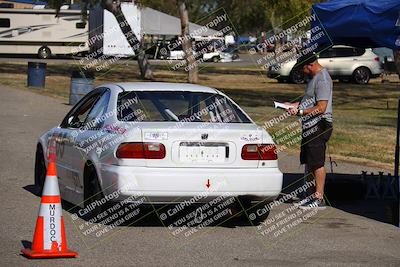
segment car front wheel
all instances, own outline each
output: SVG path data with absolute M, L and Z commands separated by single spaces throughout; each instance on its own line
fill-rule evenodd
M 291 82 L 296 84 L 300 84 L 304 83 L 305 79 L 304 75 L 302 71 L 303 70 L 297 69 L 293 69 L 290 74 L 290 80 Z
M 46 176 L 46 168 L 43 150 L 41 145 L 39 144 L 37 147 L 35 158 L 35 173 L 34 177 L 35 181 L 35 185 L 39 190 L 39 194 L 41 195 L 43 188 Z
M 213 56 L 212 61 L 215 63 L 219 62 L 220 58 L 218 57 L 214 57 Z
M 368 83 L 370 79 L 371 73 L 369 69 L 365 67 L 358 67 L 353 73 L 353 81 L 358 84 L 366 84 Z

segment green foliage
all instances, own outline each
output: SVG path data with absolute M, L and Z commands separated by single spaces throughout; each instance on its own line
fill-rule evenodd
M 239 34 L 250 33 L 258 33 L 262 31 L 271 31 L 273 28 L 281 26 L 284 22 L 311 8 L 312 4 L 323 1 L 321 0 L 249 0 L 245 1 L 241 0 L 186 0 L 190 20 L 195 22 L 200 20 L 214 11 L 223 8 L 228 15 Z M 179 14 L 176 3 L 177 0 L 164 1 L 162 0 L 141 0 L 141 4 L 175 16 L 179 16 Z
M 278 31 L 282 28 L 288 27 L 291 24 L 305 16 L 305 14 L 310 13 L 311 8 L 313 3 L 323 2 L 320 0 L 310 0 L 306 1 L 302 0 L 288 0 L 284 1 L 274 0 L 265 1 L 264 12 L 265 12 L 265 16 L 269 21 L 270 26 L 269 30 L 271 30 L 274 32 Z
M 211 12 L 215 10 L 219 1 L 211 0 L 191 0 L 185 2 L 188 10 L 190 20 L 194 22 L 200 20 L 206 16 Z M 181 0 L 171 0 L 167 1 L 163 0 L 141 0 L 139 3 L 144 6 L 152 8 L 174 16 L 179 17 L 179 12 L 177 3 Z
M 267 31 L 276 30 L 285 22 L 305 11 L 309 10 L 313 4 L 324 0 L 249 0 L 245 1 L 241 0 L 185 0 L 189 15 L 190 21 L 195 22 L 200 21 L 205 17 L 217 10 L 223 8 L 228 15 L 235 28 L 239 34 L 244 34 L 248 33 L 257 34 L 263 31 Z M 177 2 L 182 0 L 135 0 L 139 5 L 146 6 L 164 12 L 171 15 L 179 17 L 179 12 Z M 85 3 L 89 9 L 91 5 L 102 2 L 104 0 L 79 0 L 74 3 L 81 2 L 85 9 Z M 57 9 L 66 1 L 60 0 L 49 0 L 48 2 L 50 7 Z

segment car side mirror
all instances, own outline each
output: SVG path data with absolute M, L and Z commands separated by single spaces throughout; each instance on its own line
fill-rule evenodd
M 70 125 L 72 122 L 74 117 L 72 116 L 68 118 L 67 123 Z
M 74 116 L 71 116 L 68 120 L 68 125 L 73 128 L 80 128 L 82 126 L 82 122 L 78 120 L 80 119 Z

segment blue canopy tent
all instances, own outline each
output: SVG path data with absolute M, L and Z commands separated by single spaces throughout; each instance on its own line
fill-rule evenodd
M 321 38 L 316 41 L 320 50 L 332 44 L 340 44 L 366 48 L 383 47 L 391 48 L 395 51 L 400 49 L 400 0 L 333 0 L 313 5 L 312 13 L 316 15 L 317 19 L 313 21 L 311 26 L 314 27 L 318 25 L 322 27 L 328 38 Z M 400 98 L 399 100 L 397 127 L 397 134 L 395 152 L 395 168 L 394 173 L 398 182 L 399 180 L 399 150 Z M 396 224 L 399 225 L 400 203 L 399 205 Z
M 321 23 L 333 44 L 341 44 L 359 47 L 386 47 L 396 50 L 400 49 L 400 0 L 333 0 L 326 2 L 313 5 L 312 12 L 316 14 L 318 19 L 313 23 Z

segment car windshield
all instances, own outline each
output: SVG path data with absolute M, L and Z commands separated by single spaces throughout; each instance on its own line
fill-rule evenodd
M 224 96 L 218 94 L 201 92 L 177 91 L 132 91 L 120 93 L 118 97 L 117 112 L 118 121 L 154 121 L 199 122 L 222 123 L 252 123 L 249 119 L 237 106 Z

